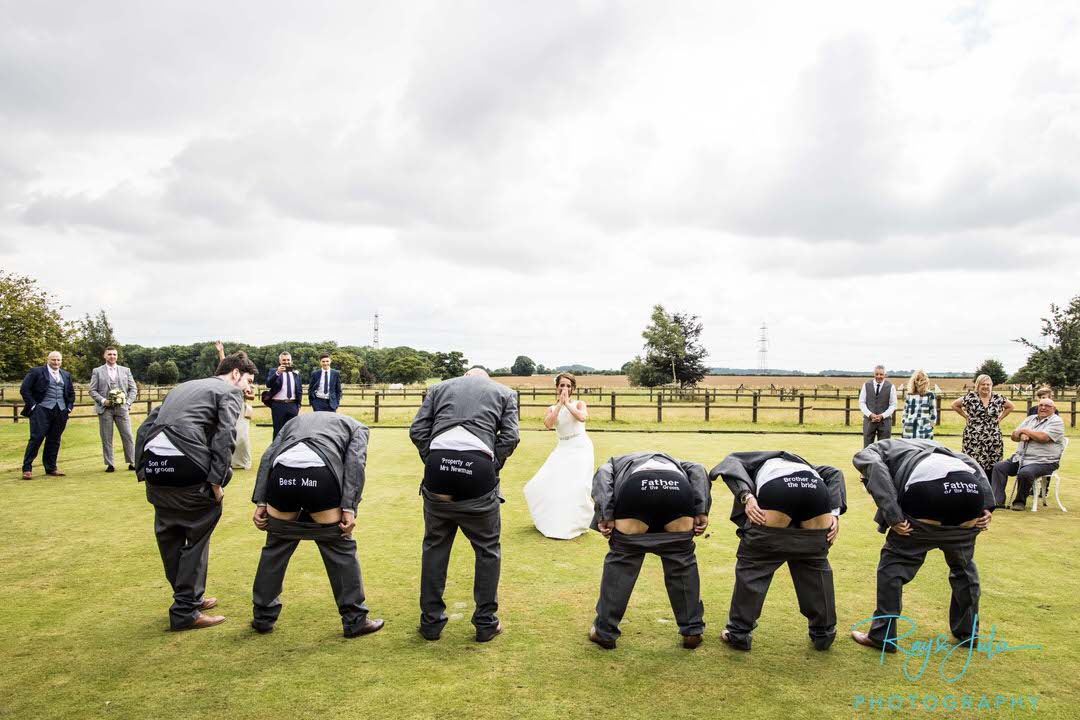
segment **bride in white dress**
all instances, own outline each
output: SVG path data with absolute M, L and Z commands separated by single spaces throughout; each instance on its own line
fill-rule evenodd
M 587 406 L 585 402 L 572 400 L 570 394 L 576 387 L 576 380 L 571 373 L 562 373 L 555 378 L 558 395 L 557 402 L 547 410 L 544 421 L 546 427 L 556 429 L 558 444 L 538 471 L 524 487 L 524 493 L 534 525 L 546 538 L 569 539 L 586 532 L 592 520 L 591 483 L 594 468 L 593 445 L 586 433 Z

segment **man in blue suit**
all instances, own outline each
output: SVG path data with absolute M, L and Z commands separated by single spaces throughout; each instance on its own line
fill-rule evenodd
M 313 411 L 321 411 L 336 412 L 342 394 L 340 372 L 331 368 L 331 357 L 329 353 L 324 352 L 319 355 L 320 369 L 312 371 L 309 381 L 308 391 L 309 403 Z
M 266 384 L 271 397 L 270 407 L 272 416 L 273 430 L 273 437 L 276 438 L 282 427 L 291 419 L 299 414 L 301 404 L 302 390 L 299 372 L 292 369 L 290 352 L 285 351 L 279 354 L 279 366 L 268 373 Z
M 44 440 L 43 464 L 47 475 L 62 476 L 66 474 L 57 469 L 56 463 L 61 441 L 68 417 L 75 403 L 75 393 L 70 373 L 60 369 L 63 355 L 57 351 L 49 352 L 46 365 L 35 367 L 25 377 L 19 389 L 25 404 L 21 414 L 30 419 L 30 436 L 23 459 L 22 474 L 23 479 L 32 479 L 32 465 Z

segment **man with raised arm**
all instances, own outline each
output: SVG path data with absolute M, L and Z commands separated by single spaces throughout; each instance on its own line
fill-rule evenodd
M 729 453 L 710 473 L 711 479 L 721 476 L 735 497 L 730 517 L 740 538 L 735 569 L 735 581 L 726 629 L 720 635 L 724 642 L 739 650 L 749 650 L 754 630 L 775 571 L 786 562 L 794 585 L 800 611 L 808 620 L 809 636 L 816 650 L 828 650 L 835 637 L 836 618 L 833 579 L 828 553 L 839 529 L 839 516 L 846 511 L 846 493 L 843 474 L 839 469 L 826 465 L 813 466 L 797 455 L 784 451 L 753 451 Z
M 425 529 L 421 566 L 419 633 L 427 640 L 438 640 L 448 619 L 443 598 L 450 552 L 458 529 L 467 537 L 475 554 L 474 595 L 476 606 L 472 619 L 478 642 L 488 642 L 504 630 L 496 614 L 498 607 L 497 592 L 501 566 L 501 498 L 498 473 L 519 443 L 516 395 L 512 390 L 491 380 L 482 368 L 471 368 L 464 376 L 432 385 L 410 427 L 410 436 L 425 466 L 421 490 L 423 498 Z
M 224 488 L 232 477 L 231 460 L 235 439 L 235 423 L 243 408 L 243 392 L 258 371 L 244 352 L 225 356 L 215 371 L 215 377 L 189 381 L 172 388 L 158 407 L 154 408 L 138 430 L 135 446 L 136 473 L 139 481 L 145 481 L 147 500 L 156 507 L 154 529 L 166 576 L 173 589 L 173 602 L 169 613 L 171 630 L 200 629 L 224 622 L 224 616 L 210 616 L 201 612 L 216 607 L 217 598 L 203 597 L 207 573 L 210 536 L 221 516 Z

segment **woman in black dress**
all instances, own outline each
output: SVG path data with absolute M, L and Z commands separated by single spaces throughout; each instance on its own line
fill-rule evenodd
M 992 379 L 984 373 L 976 378 L 975 389 L 953 401 L 951 408 L 967 420 L 962 439 L 962 450 L 982 467 L 988 479 L 991 475 L 994 464 L 1003 459 L 1003 444 L 1000 427 L 1000 423 L 1014 408 L 1013 403 L 999 393 L 994 393 Z

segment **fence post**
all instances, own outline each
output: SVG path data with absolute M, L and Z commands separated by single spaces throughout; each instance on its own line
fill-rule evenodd
M 736 405 L 739 401 L 740 393 L 740 388 L 736 388 L 735 393 L 735 399 Z
M 709 422 L 710 418 L 710 396 L 708 392 L 706 392 L 705 397 L 705 422 Z
M 521 394 L 520 390 L 516 390 L 517 400 L 517 418 L 520 423 L 521 417 Z
M 152 407 L 151 406 L 152 401 L 147 399 L 146 404 L 146 411 L 147 415 L 149 415 L 151 411 Z
M 653 402 L 653 389 L 651 386 L 649 389 L 649 393 L 650 403 Z
M 851 422 L 851 397 L 846 395 L 845 400 L 845 426 L 850 426 Z
M 614 390 L 612 390 L 610 400 L 610 418 L 613 422 L 616 418 L 616 394 Z
M 374 418 L 373 422 L 378 424 L 379 420 L 380 394 L 377 390 L 374 395 Z
M 754 390 L 752 400 L 752 423 L 757 423 L 758 419 L 758 409 L 759 391 Z
M 662 390 L 657 396 L 657 421 L 658 423 L 662 422 L 663 393 Z
M 1075 428 L 1076 424 L 1076 407 L 1077 403 L 1076 399 L 1071 401 L 1070 422 L 1070 426 Z
M 19 423 L 19 414 L 17 408 L 17 404 L 13 403 L 11 406 L 12 412 L 12 417 L 13 423 Z M 1074 405 L 1075 407 L 1075 402 Z
M 805 400 L 804 394 L 800 392 L 799 395 L 799 403 L 798 424 L 800 425 L 804 424 Z
M 779 398 L 780 402 L 784 402 L 784 389 L 782 386 L 780 389 Z
M 937 419 L 935 425 L 940 426 L 942 419 L 942 401 L 940 396 L 935 396 L 936 407 L 937 411 Z

